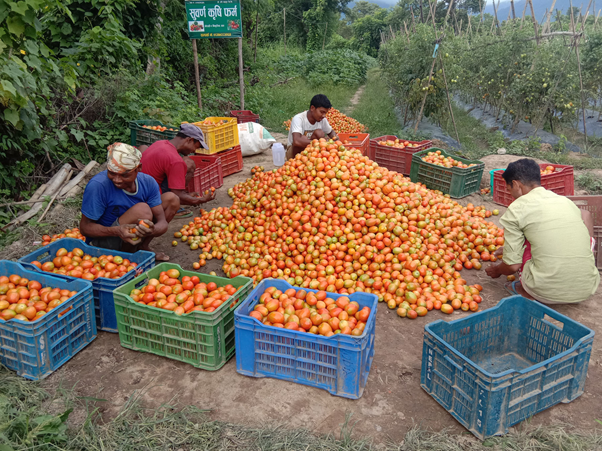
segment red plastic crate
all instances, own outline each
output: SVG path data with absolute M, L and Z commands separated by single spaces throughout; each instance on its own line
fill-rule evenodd
M 212 187 L 219 188 L 223 185 L 223 171 L 220 157 L 212 158 L 211 156 L 201 155 L 193 155 L 189 157 L 196 163 L 196 169 L 193 176 L 188 185 L 188 192 L 201 194 Z
M 236 117 L 238 124 L 249 122 L 259 122 L 259 115 L 255 114 L 249 110 L 230 110 L 230 117 Z
M 242 171 L 243 167 L 243 162 L 241 149 L 240 144 L 230 149 L 211 155 L 203 155 L 203 157 L 209 161 L 215 162 L 217 159 L 221 159 L 221 164 L 223 177 L 226 177 L 235 173 Z
M 356 133 L 354 134 L 350 133 L 340 133 L 338 134 L 340 141 L 345 142 L 351 142 L 351 145 L 361 151 L 363 155 L 368 156 L 370 147 L 370 137 L 369 133 Z
M 405 142 L 418 145 L 416 147 L 400 149 L 399 148 L 378 144 L 380 141 L 384 141 L 401 139 L 393 135 L 386 135 L 370 140 L 370 147 L 368 157 L 377 163 L 381 166 L 393 171 L 406 175 L 410 174 L 413 153 L 433 147 L 432 141 L 427 140 L 419 142 L 403 140 Z
M 553 173 L 541 176 L 541 186 L 560 195 L 567 196 L 572 196 L 574 193 L 574 175 L 573 166 L 543 163 L 539 165 L 542 170 L 548 166 L 552 166 L 560 170 Z M 493 201 L 498 204 L 505 206 L 509 206 L 514 200 L 510 193 L 507 189 L 506 184 L 502 176 L 504 171 L 495 171 L 493 177 Z
M 592 214 L 594 222 L 594 237 L 596 241 L 595 247 L 593 251 L 597 268 L 602 270 L 602 196 L 598 195 L 587 195 L 585 196 L 566 196 L 571 200 L 581 209 L 589 211 Z

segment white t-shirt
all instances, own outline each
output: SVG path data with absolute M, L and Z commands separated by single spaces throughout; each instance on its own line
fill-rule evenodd
M 326 136 L 332 132 L 332 128 L 325 117 L 322 121 L 312 124 L 310 123 L 307 117 L 307 110 L 294 116 L 291 121 L 291 124 L 288 136 L 288 144 L 289 146 L 293 144 L 293 133 L 299 133 L 310 139 L 314 131 L 318 129 L 323 130 Z

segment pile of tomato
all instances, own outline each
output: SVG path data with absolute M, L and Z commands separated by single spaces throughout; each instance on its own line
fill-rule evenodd
M 398 138 L 394 139 L 396 140 L 383 140 L 378 142 L 379 145 L 387 146 L 401 149 L 408 148 L 412 148 L 421 146 L 424 143 L 414 143 L 407 141 L 401 140 Z
M 341 142 L 313 141 L 305 150 L 277 170 L 261 173 L 229 190 L 234 205 L 201 213 L 176 233 L 185 241 L 192 240 L 195 250 L 201 251 L 197 268 L 213 258 L 224 259 L 223 270 L 229 277 L 248 276 L 257 282 L 265 278 L 282 278 L 299 287 L 346 294 L 361 291 L 375 293 L 390 306 L 400 306 L 403 301 L 427 301 L 428 294 L 451 297 L 463 268 L 479 269 L 482 261 L 495 261 L 494 251 L 504 243 L 503 230 L 488 220 L 492 212 L 470 204 L 465 208 L 449 197 L 379 166 L 355 149 L 346 149 Z
M 540 171 L 541 173 L 541 175 L 546 175 L 551 174 L 555 172 L 556 172 L 556 168 L 553 166 L 547 166 L 546 168 Z
M 171 269 L 161 272 L 158 279 L 150 279 L 147 285 L 131 291 L 130 296 L 135 302 L 165 310 L 173 311 L 176 315 L 183 315 L 195 311 L 213 312 L 238 291 L 231 284 L 221 287 L 217 286 L 215 282 L 204 283 L 196 276 L 184 276 L 180 278 L 180 271 L 176 269 Z M 231 307 L 233 307 L 236 301 L 232 301 Z
M 35 261 L 31 263 L 43 271 L 64 275 L 66 275 L 91 281 L 99 278 L 118 279 L 137 267 L 136 263 L 118 256 L 106 255 L 95 257 L 85 254 L 83 250 L 75 247 L 72 251 L 62 248 L 57 251 L 53 260 L 42 263 Z
M 42 245 L 44 246 L 50 243 L 66 237 L 78 239 L 85 241 L 85 237 L 80 232 L 79 228 L 73 228 L 71 229 L 67 229 L 61 234 L 56 234 L 51 236 L 49 235 L 44 235 L 42 238 Z
M 251 174 L 254 175 L 255 173 L 264 172 L 265 168 L 262 166 L 254 166 L 251 170 Z
M 150 126 L 144 125 L 141 127 L 148 129 L 162 132 L 167 131 L 176 131 L 178 130 L 171 127 L 159 126 Z
M 7 321 L 13 319 L 25 321 L 35 321 L 73 296 L 78 292 L 58 288 L 48 287 L 43 287 L 41 283 L 37 281 L 28 279 L 15 274 L 7 276 L 0 276 L 0 319 Z
M 367 131 L 367 127 L 356 120 L 342 113 L 338 110 L 334 108 L 330 108 L 326 116 L 327 121 L 336 133 L 362 133 Z M 286 120 L 283 124 L 286 130 L 290 130 L 291 120 Z
M 442 155 L 441 151 L 436 151 L 432 152 L 428 152 L 426 156 L 422 157 L 422 161 L 423 161 L 439 166 L 450 168 L 452 167 L 465 168 L 476 166 L 476 164 L 472 163 L 468 165 L 451 157 L 446 157 Z
M 362 335 L 371 311 L 369 307 L 360 308 L 358 303 L 350 300 L 347 296 L 341 296 L 336 300 L 328 296 L 328 292 L 322 291 L 315 293 L 302 290 L 289 289 L 283 292 L 273 287 L 269 287 L 261 294 L 259 302 L 248 315 L 260 321 L 265 325 L 327 336 L 339 334 L 358 336 Z

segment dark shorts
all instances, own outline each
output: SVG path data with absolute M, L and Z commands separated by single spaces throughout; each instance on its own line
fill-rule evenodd
M 90 238 L 88 244 L 89 244 L 95 247 L 120 251 L 123 243 L 120 237 L 112 236 L 107 237 L 102 237 Z M 117 218 L 111 226 L 112 227 L 120 226 Z
M 168 180 L 166 176 L 160 185 L 161 193 L 166 193 L 171 191 L 168 186 Z

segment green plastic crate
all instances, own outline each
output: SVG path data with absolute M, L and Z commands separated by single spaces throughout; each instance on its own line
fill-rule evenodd
M 413 155 L 410 175 L 411 181 L 415 183 L 419 182 L 425 185 L 428 189 L 438 190 L 455 198 L 461 198 L 479 191 L 485 164 L 478 160 L 470 160 L 453 155 L 439 148 L 431 148 L 426 150 L 418 152 Z M 469 168 L 460 168 L 456 167 L 448 168 L 425 162 L 421 159 L 430 152 L 436 151 L 441 151 L 441 154 L 446 157 L 452 157 L 456 160 L 466 164 L 475 164 L 477 165 Z
M 162 263 L 147 272 L 115 290 L 114 298 L 120 342 L 123 347 L 133 350 L 147 352 L 188 363 L 195 367 L 210 370 L 218 370 L 235 354 L 234 310 L 248 295 L 253 287 L 252 279 L 240 276 L 232 279 L 208 275 L 191 271 L 184 271 L 178 264 Z M 211 313 L 196 311 L 180 316 L 172 312 L 135 302 L 129 295 L 132 290 L 147 284 L 150 278 L 158 278 L 161 272 L 170 269 L 178 269 L 182 276 L 197 276 L 205 283 L 214 282 L 219 286 L 230 284 L 236 288 L 242 287 L 217 309 Z M 230 307 L 234 300 L 234 306 Z
M 148 145 L 149 146 L 155 142 L 161 140 L 166 140 L 173 139 L 179 131 L 179 127 L 168 126 L 157 120 L 139 120 L 130 122 L 131 138 L 131 145 L 133 146 Z M 163 126 L 177 129 L 174 131 L 167 130 L 163 132 L 144 128 L 143 125 L 152 126 Z

